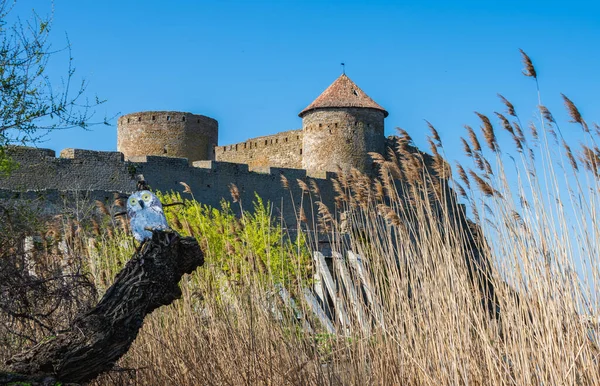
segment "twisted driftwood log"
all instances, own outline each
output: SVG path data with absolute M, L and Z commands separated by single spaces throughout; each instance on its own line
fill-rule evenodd
M 203 254 L 196 240 L 191 237 L 181 238 L 177 233 L 158 231 L 154 231 L 152 239 L 147 241 L 119 273 L 96 307 L 75 319 L 67 330 L 13 357 L 7 362 L 8 368 L 12 373 L 0 373 L 0 385 L 12 382 L 26 382 L 40 385 L 57 383 L 82 383 L 90 381 L 102 373 L 112 369 L 117 360 L 126 353 L 136 337 L 146 315 L 161 306 L 170 304 L 182 295 L 178 284 L 183 275 L 191 273 L 204 262 Z

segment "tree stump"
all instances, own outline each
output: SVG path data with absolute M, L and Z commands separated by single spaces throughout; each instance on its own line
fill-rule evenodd
M 191 273 L 204 262 L 203 254 L 196 240 L 191 237 L 182 238 L 175 232 L 154 231 L 152 239 L 145 242 L 141 248 L 117 275 L 113 284 L 94 308 L 83 314 L 76 317 L 68 329 L 11 358 L 7 363 L 9 369 L 13 373 L 0 373 L 0 383 L 15 382 L 20 381 L 35 384 L 50 384 L 54 382 L 71 383 L 84 383 L 113 368 L 114 364 L 127 352 L 142 326 L 145 317 L 158 307 L 169 304 L 181 297 L 179 282 L 183 275 Z

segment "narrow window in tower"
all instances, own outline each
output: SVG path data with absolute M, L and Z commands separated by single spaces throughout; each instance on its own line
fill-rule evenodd
M 268 143 L 268 140 L 265 140 L 265 145 L 269 144 Z
M 300 148 L 300 155 L 302 155 L 302 148 Z
M 184 121 L 185 123 L 186 118 L 184 115 L 182 118 L 183 123 Z
M 130 123 L 130 118 L 128 118 L 127 121 L 127 123 Z
M 200 123 L 200 119 L 197 119 L 197 123 Z
M 166 119 L 168 120 L 166 121 L 170 121 L 171 119 L 171 117 L 167 115 Z
M 152 116 L 152 120 L 154 121 L 155 120 L 155 116 Z
M 286 142 L 288 142 L 288 138 L 286 136 L 285 141 Z
M 138 117 L 138 122 L 141 122 L 141 117 Z
M 248 148 L 247 147 L 247 143 L 244 143 L 244 149 Z

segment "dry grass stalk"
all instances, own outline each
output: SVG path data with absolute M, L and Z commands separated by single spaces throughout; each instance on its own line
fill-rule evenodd
M 110 212 L 109 211 L 104 203 L 98 200 L 95 200 L 95 205 L 101 213 L 107 216 L 110 216 Z
M 460 139 L 462 143 L 463 147 L 463 150 L 468 157 L 472 157 L 473 155 L 472 149 L 471 148 L 467 141 L 462 137 Z
M 459 176 L 459 177 L 467 187 L 469 190 L 470 188 L 470 182 L 467 174 L 462 166 L 462 165 L 457 162 L 456 164 L 457 168 L 457 172 Z
M 383 202 L 384 198 L 385 198 L 385 194 L 383 185 L 380 179 L 376 179 L 373 184 L 375 196 L 376 197 L 378 201 Z
M 91 220 L 92 228 L 93 232 L 95 236 L 100 236 L 101 234 L 100 228 L 97 221 L 96 220 L 92 218 Z
M 234 203 L 236 203 L 240 201 L 240 193 L 238 188 L 236 184 L 232 183 L 231 183 L 228 185 L 230 193 Z
M 371 158 L 374 164 L 381 165 L 386 162 L 386 160 L 384 156 L 378 153 L 374 152 L 369 152 L 368 154 Z
M 121 228 L 125 233 L 129 234 L 129 219 L 125 216 L 119 216 L 117 220 L 118 221 Z
M 471 141 L 472 149 L 476 152 L 481 152 L 482 149 L 479 141 L 474 131 L 470 126 L 466 125 L 465 126 L 465 127 L 468 133 L 470 141 Z
M 402 142 L 412 146 L 413 145 L 413 141 L 411 136 L 410 136 L 406 130 L 399 128 L 396 129 L 399 135 L 398 137 L 402 140 Z
M 187 183 L 183 182 L 179 182 L 184 188 L 183 194 L 184 193 L 192 194 L 192 192 L 191 188 Z
M 539 136 L 538 137 L 538 132 L 536 127 L 534 123 L 533 122 L 529 122 L 529 128 L 531 132 L 533 138 L 537 140 Z
M 565 150 L 570 164 L 575 171 L 578 171 L 578 166 L 576 161 L 573 155 L 572 151 L 570 147 L 566 142 L 567 141 L 562 140 L 562 144 Z
M 480 171 L 485 171 L 485 166 L 483 160 L 483 156 L 480 154 L 482 153 L 474 153 L 474 155 L 473 159 L 476 166 Z
M 438 146 L 442 146 L 442 142 L 438 132 L 435 128 L 429 121 L 425 120 L 426 123 L 432 134 L 433 139 L 435 140 Z
M 280 180 L 282 185 L 284 189 L 289 190 L 289 182 L 288 180 L 283 173 L 280 176 Z
M 308 223 L 308 220 L 305 213 L 304 208 L 302 205 L 299 209 L 298 213 L 298 217 L 299 221 L 304 223 Z
M 481 128 L 489 148 L 493 151 L 499 151 L 497 141 L 492 124 L 488 117 L 475 111 L 475 114 L 479 117 L 483 124 Z
M 438 154 L 438 151 L 436 143 L 435 144 L 431 137 L 427 137 L 427 141 L 429 145 L 430 150 L 431 152 L 434 156 Z
M 485 196 L 489 196 L 489 197 L 497 195 L 497 192 L 484 180 L 471 170 L 468 171 L 471 176 L 475 181 L 479 189 Z
M 297 179 L 297 182 L 303 194 L 306 194 L 310 192 L 310 190 L 308 186 L 303 180 L 299 179 Z
M 451 175 L 451 167 L 439 153 L 437 153 L 433 158 L 433 163 L 432 167 L 437 176 L 443 179 L 448 179 Z
M 594 173 L 595 176 L 598 177 L 600 176 L 600 151 L 598 148 L 592 149 L 585 145 L 581 145 L 582 149 L 581 153 L 579 157 L 580 160 L 583 164 L 586 169 Z
M 483 163 L 485 174 L 486 172 L 486 177 L 490 178 L 488 177 L 491 175 L 493 175 L 493 171 L 489 162 L 485 157 L 481 157 Z
M 532 62 L 529 56 L 521 49 L 519 50 L 522 56 L 522 60 L 525 67 L 524 71 L 522 72 L 525 76 L 530 77 L 537 79 L 537 74 Z
M 523 132 L 520 126 L 517 122 L 513 122 L 512 124 L 514 128 L 514 130 L 520 141 L 525 141 L 525 137 Z
M 320 201 L 316 201 L 318 216 L 318 224 L 320 228 L 323 232 L 331 232 L 331 225 L 334 221 L 328 207 L 324 203 Z
M 500 99 L 501 99 L 502 103 L 506 106 L 507 110 L 507 114 L 511 115 L 509 116 L 517 117 L 515 110 L 514 105 L 503 96 L 501 94 L 497 94 Z
M 318 185 L 314 179 L 309 179 L 311 190 L 315 195 L 320 196 L 321 192 L 319 187 L 318 186 Z
M 175 230 L 179 230 L 183 229 L 183 226 L 179 218 L 180 217 L 176 215 L 172 217 L 174 218 L 173 219 L 171 224 Z
M 568 97 L 561 93 L 561 95 L 564 101 L 564 103 L 571 118 L 571 122 L 575 123 L 579 123 L 582 127 L 584 131 L 589 133 L 589 129 L 587 124 L 583 119 L 578 109 L 575 105 Z
M 545 106 L 541 105 L 539 105 L 538 108 L 543 117 L 549 122 L 552 123 L 556 123 L 553 116 L 550 112 Z
M 468 196 L 464 188 L 457 182 L 455 182 L 454 185 L 454 189 L 458 192 L 459 196 L 460 196 L 466 199 L 468 198 Z
M 503 114 L 496 112 L 495 111 L 495 115 L 500 119 L 502 123 L 502 127 L 512 135 L 514 136 L 515 134 L 514 130 L 511 124 L 508 120 Z

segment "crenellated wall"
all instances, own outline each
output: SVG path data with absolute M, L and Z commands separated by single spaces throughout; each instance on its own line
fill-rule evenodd
M 248 164 L 252 168 L 266 167 L 270 166 L 301 169 L 302 165 L 302 149 L 303 133 L 301 129 L 283 132 L 273 135 L 253 138 L 241 143 L 223 146 L 219 146 L 215 148 L 215 160 L 220 161 Z
M 104 152 L 74 149 L 64 149 L 57 158 L 53 150 L 22 147 L 10 147 L 9 155 L 20 165 L 9 177 L 0 178 L 0 197 L 26 198 L 40 195 L 50 197 L 52 205 L 59 205 L 58 198 L 64 196 L 64 192 L 80 192 L 81 197 L 111 197 L 113 192 L 129 193 L 136 190 L 137 177 L 141 174 L 154 190 L 183 192 L 184 188 L 179 182 L 184 182 L 190 186 L 197 201 L 218 208 L 222 199 L 231 200 L 229 185 L 233 183 L 238 187 L 243 202 L 250 204 L 254 199 L 255 192 L 265 201 L 271 201 L 276 207 L 274 214 L 279 215 L 282 200 L 284 201 L 283 210 L 284 219 L 290 226 L 296 224 L 296 217 L 290 197 L 290 193 L 282 187 L 281 178 L 282 173 L 288 180 L 295 200 L 294 205 L 300 206 L 301 194 L 296 179 L 305 180 L 309 177 L 315 180 L 321 191 L 323 202 L 333 206 L 333 193 L 331 183 L 332 173 L 324 173 L 308 176 L 305 170 L 288 168 L 262 167 L 252 171 L 247 164 L 212 161 L 194 161 L 191 166 L 186 158 L 151 156 L 137 157 L 135 162 L 125 160 L 121 152 Z

